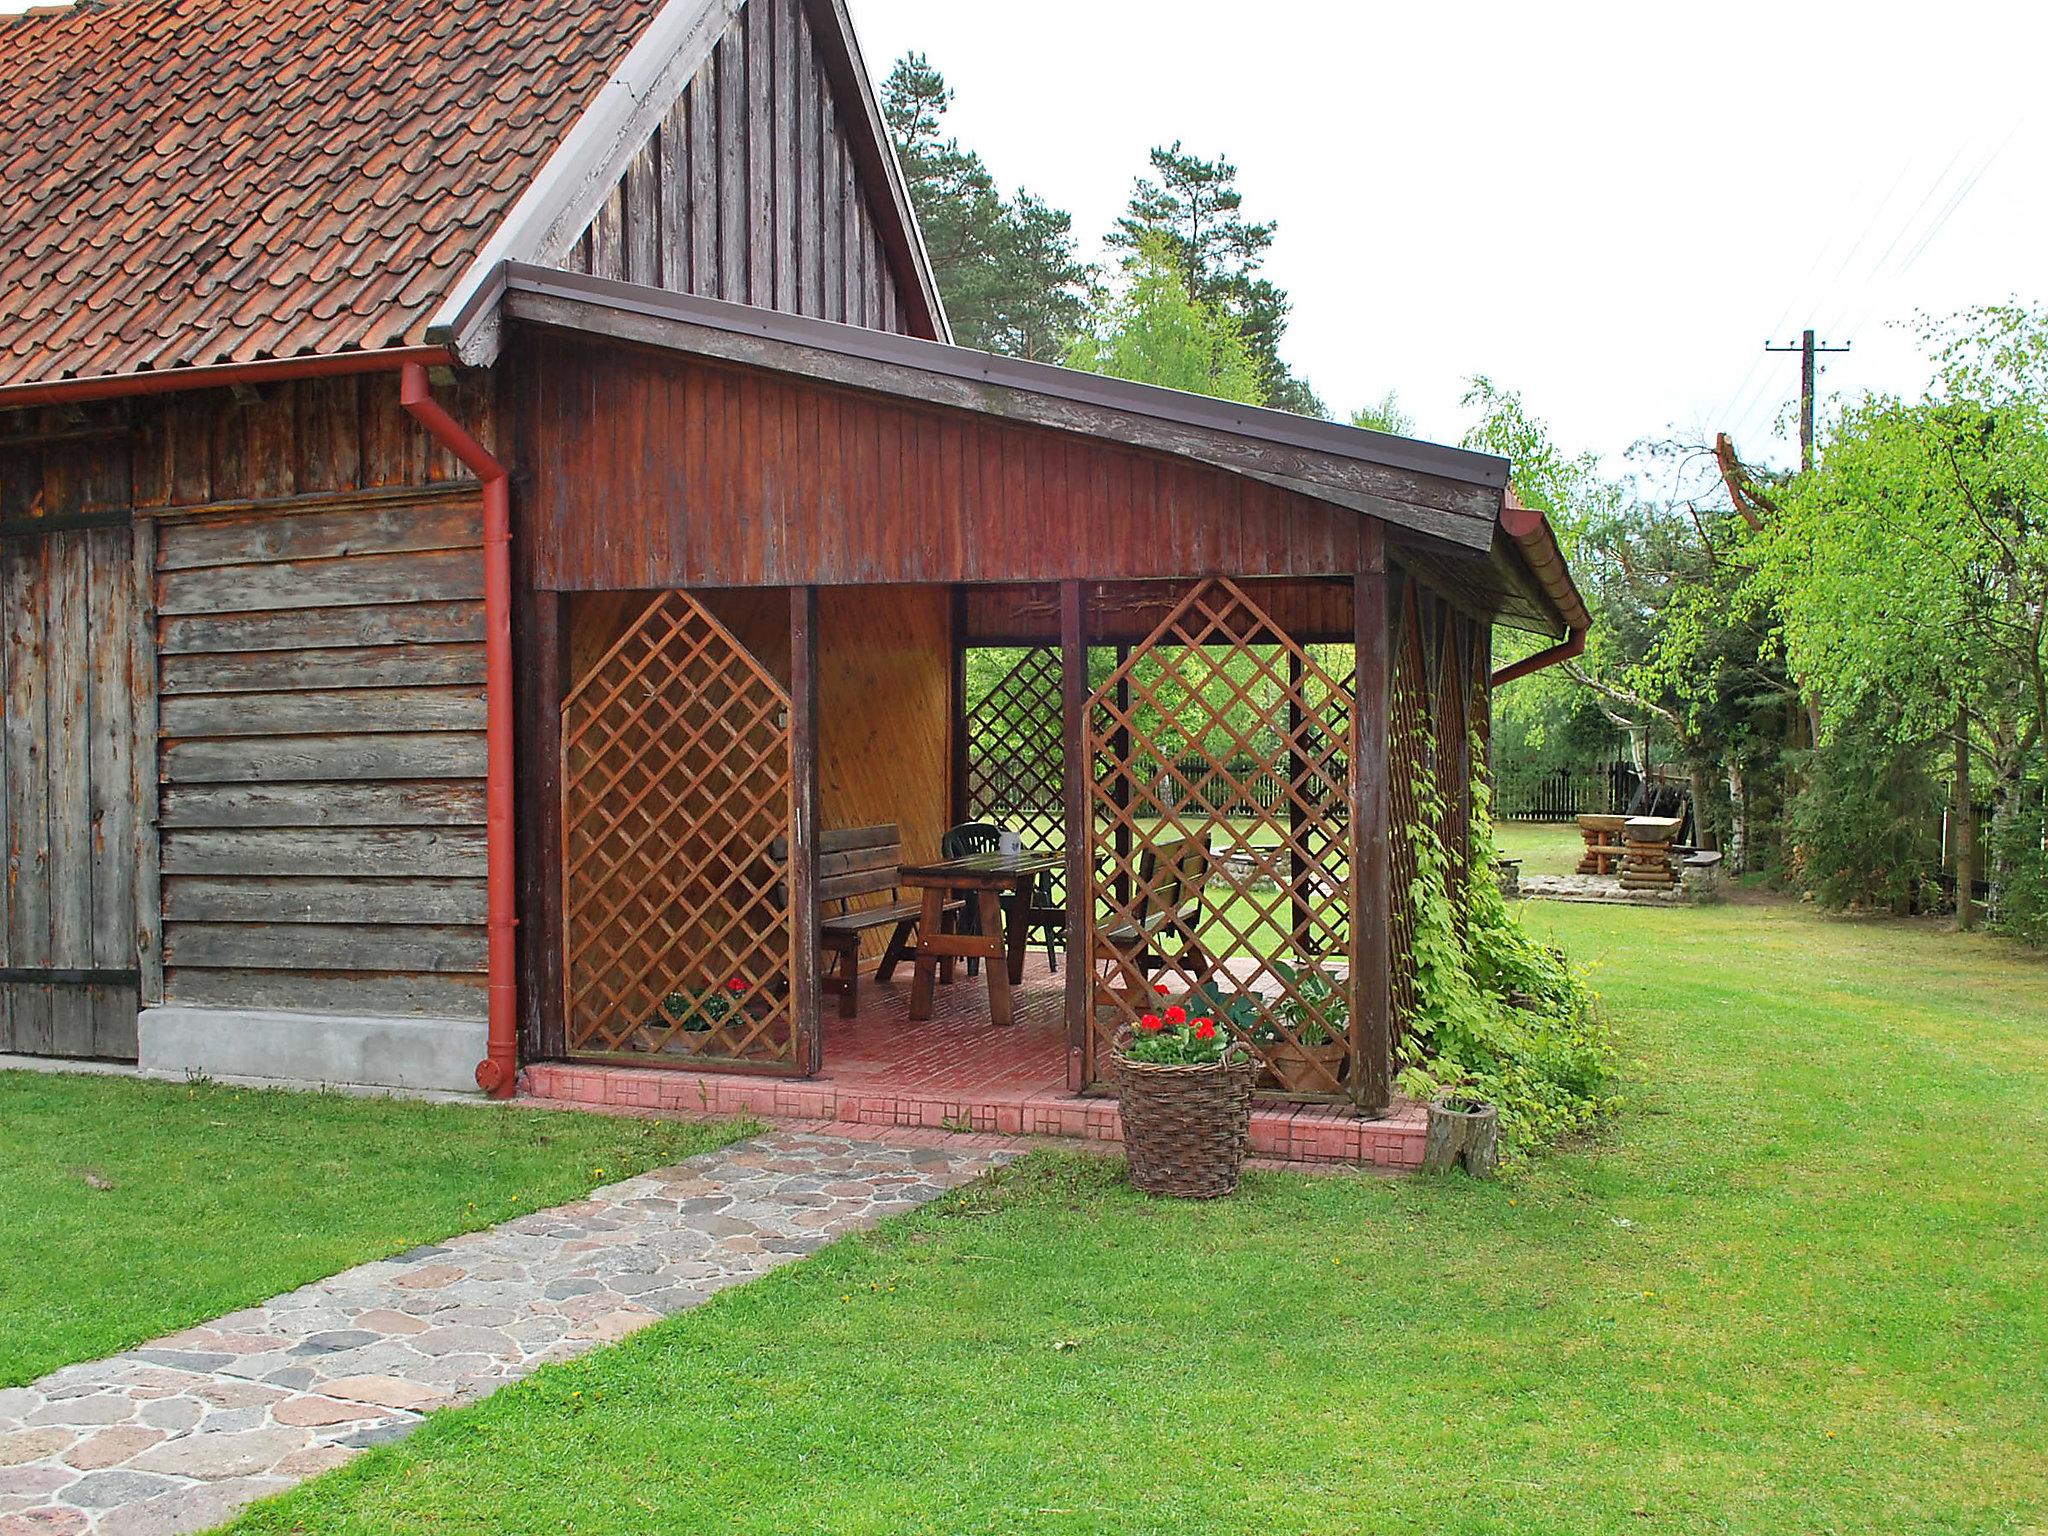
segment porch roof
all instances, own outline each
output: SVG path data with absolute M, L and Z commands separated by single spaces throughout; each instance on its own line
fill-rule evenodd
M 799 376 L 814 381 L 1086 436 L 1190 460 L 1383 520 L 1412 546 L 1413 559 L 1464 574 L 1460 585 L 1494 594 L 1491 606 L 1520 610 L 1503 618 L 1559 631 L 1584 622 L 1584 611 L 1546 522 L 1523 513 L 1507 521 L 1509 464 L 1499 457 L 965 348 L 526 264 L 506 263 L 495 298 L 516 321 Z M 1519 601 L 1503 604 L 1504 588 Z

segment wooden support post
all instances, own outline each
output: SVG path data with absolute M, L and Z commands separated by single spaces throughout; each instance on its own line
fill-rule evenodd
M 520 755 L 516 770 L 519 902 L 520 1046 L 521 1060 L 560 1058 L 566 1051 L 563 921 L 565 906 L 562 812 L 561 705 L 567 689 L 562 596 L 553 590 L 530 590 L 515 593 L 515 674 L 520 682 L 518 746 Z
M 1065 1007 L 1069 1043 L 1067 1080 L 1070 1091 L 1085 1088 L 1090 1074 L 1094 970 L 1090 953 L 1094 909 L 1087 711 L 1090 694 L 1082 583 L 1070 580 L 1060 583 L 1061 673 L 1066 896 L 1065 948 L 1067 965 Z
M 1313 953 L 1310 942 L 1310 906 L 1302 890 L 1302 853 L 1306 832 L 1307 816 L 1298 798 L 1305 767 L 1299 745 L 1306 720 L 1300 703 L 1306 674 L 1302 655 L 1290 646 L 1286 651 L 1289 694 L 1288 705 L 1287 765 L 1288 875 L 1291 897 L 1290 940 L 1295 953 L 1305 956 Z
M 957 826 L 973 818 L 969 803 L 969 755 L 971 747 L 968 730 L 967 671 L 967 593 L 965 587 L 957 585 L 951 589 L 949 632 L 950 659 L 948 709 L 950 736 L 949 758 L 948 825 Z
M 819 850 L 818 843 L 819 801 L 818 761 L 819 711 L 817 677 L 818 598 L 815 586 L 790 588 L 790 668 L 792 795 L 789 872 L 792 943 L 791 999 L 795 1033 L 795 1057 L 801 1075 L 814 1076 L 823 1065 L 823 1033 L 820 1007 L 822 963 L 818 909 Z
M 1117 867 L 1115 878 L 1116 902 L 1120 908 L 1128 908 L 1132 894 L 1131 872 L 1132 836 L 1128 819 L 1131 791 L 1130 775 L 1119 770 L 1111 782 L 1119 817 L 1114 832 Z M 1120 721 L 1113 735 L 1112 749 L 1119 765 L 1128 764 L 1131 753 L 1131 742 L 1128 722 L 1131 704 L 1130 684 L 1127 677 L 1119 677 L 1116 688 L 1116 704 Z M 1116 646 L 1115 663 L 1119 673 L 1130 658 L 1130 648 L 1127 644 Z
M 1393 909 L 1391 837 L 1405 832 L 1391 827 L 1390 763 L 1393 639 L 1381 524 L 1369 521 L 1362 528 L 1359 572 L 1354 577 L 1355 698 L 1349 770 L 1352 905 L 1350 929 L 1350 972 L 1353 988 L 1351 1032 L 1355 1060 L 1350 1087 L 1361 1114 L 1383 1116 L 1391 1103 L 1393 1038 L 1391 944 Z

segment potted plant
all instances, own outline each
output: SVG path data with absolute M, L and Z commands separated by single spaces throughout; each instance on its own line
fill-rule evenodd
M 1121 1038 L 1111 1058 L 1132 1185 L 1144 1192 L 1190 1198 L 1213 1198 L 1232 1193 L 1238 1185 L 1248 1137 L 1253 1070 L 1250 1048 L 1209 1013 L 1191 1013 L 1184 1004 L 1174 1003 L 1144 1014 Z
M 732 1016 L 736 1008 L 743 1006 L 748 985 L 743 978 L 734 977 L 720 988 L 709 985 L 672 990 L 663 999 L 661 1011 L 677 1023 L 684 1033 L 706 1037 Z M 701 1039 L 693 1043 L 692 1049 L 702 1051 L 707 1042 Z
M 1339 1092 L 1349 1064 L 1349 998 L 1347 990 L 1313 960 L 1298 970 L 1275 959 L 1271 968 L 1292 990 L 1272 1007 L 1286 1026 L 1263 1017 L 1254 1035 L 1271 1077 L 1280 1088 L 1290 1093 Z
M 1482 1097 L 1471 1074 L 1455 1064 L 1440 1060 L 1427 1069 L 1414 1065 L 1401 1072 L 1400 1084 L 1404 1091 L 1426 1102 L 1428 1116 L 1422 1168 L 1423 1172 L 1444 1172 L 1461 1164 L 1472 1177 L 1491 1178 L 1498 1170 L 1498 1109 Z

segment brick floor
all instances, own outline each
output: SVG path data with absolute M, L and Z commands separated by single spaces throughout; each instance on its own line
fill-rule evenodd
M 887 986 L 863 977 L 859 1016 L 842 1020 L 828 998 L 823 1071 L 816 1079 L 798 1080 L 677 1069 L 542 1063 L 526 1068 L 524 1092 L 534 1099 L 589 1108 L 676 1114 L 750 1114 L 770 1119 L 1003 1136 L 1045 1136 L 1113 1143 L 1122 1137 L 1117 1106 L 1112 1098 L 1076 1096 L 1067 1090 L 1062 977 L 1052 974 L 1042 953 L 1032 955 L 1016 997 L 1017 1024 L 1001 1031 L 988 1022 L 986 982 L 961 978 L 939 989 L 933 1019 L 914 1023 L 907 1018 L 908 969 Z M 1398 1100 L 1393 1113 L 1379 1120 L 1361 1119 L 1345 1107 L 1264 1102 L 1256 1106 L 1250 1134 L 1254 1156 L 1294 1163 L 1350 1163 L 1397 1169 L 1419 1168 L 1426 1128 L 1421 1106 Z

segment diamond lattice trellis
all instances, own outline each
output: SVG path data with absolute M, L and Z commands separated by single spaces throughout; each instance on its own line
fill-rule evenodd
M 1313 965 L 1341 986 L 1351 903 L 1349 822 L 1344 814 L 1350 732 L 1349 681 L 1337 682 L 1314 653 L 1291 639 L 1237 585 L 1218 577 L 1191 590 L 1092 696 L 1089 707 L 1095 883 L 1089 902 L 1087 948 L 1095 979 L 1085 1066 L 1090 1082 L 1103 1078 L 1114 1038 L 1157 1003 L 1156 987 L 1178 995 L 1205 986 L 1253 1004 L 1244 1032 L 1269 1061 L 1281 1050 L 1313 1045 L 1314 1000 L 1303 979 Z M 1340 1052 L 1299 1091 L 1332 1095 L 1349 1091 L 1355 1047 L 1348 1029 L 1335 1042 Z M 1203 850 L 1205 867 L 1170 901 L 1158 894 L 1192 850 Z M 1281 786 L 1278 794 L 1254 795 L 1251 784 L 1261 778 Z M 1135 944 L 1135 931 L 1157 930 Z
M 967 720 L 967 816 L 1017 830 L 1027 847 L 1058 853 L 1065 848 L 1061 670 L 1060 651 L 1041 647 L 1025 650 L 1014 665 L 969 712 Z M 1049 876 L 1053 905 L 1064 902 L 1064 871 L 1056 870 Z
M 794 1069 L 799 1058 L 790 989 L 794 932 L 779 848 L 790 833 L 793 806 L 789 699 L 783 688 L 701 604 L 683 592 L 656 598 L 562 705 L 567 1044 L 571 1054 L 735 1060 Z

